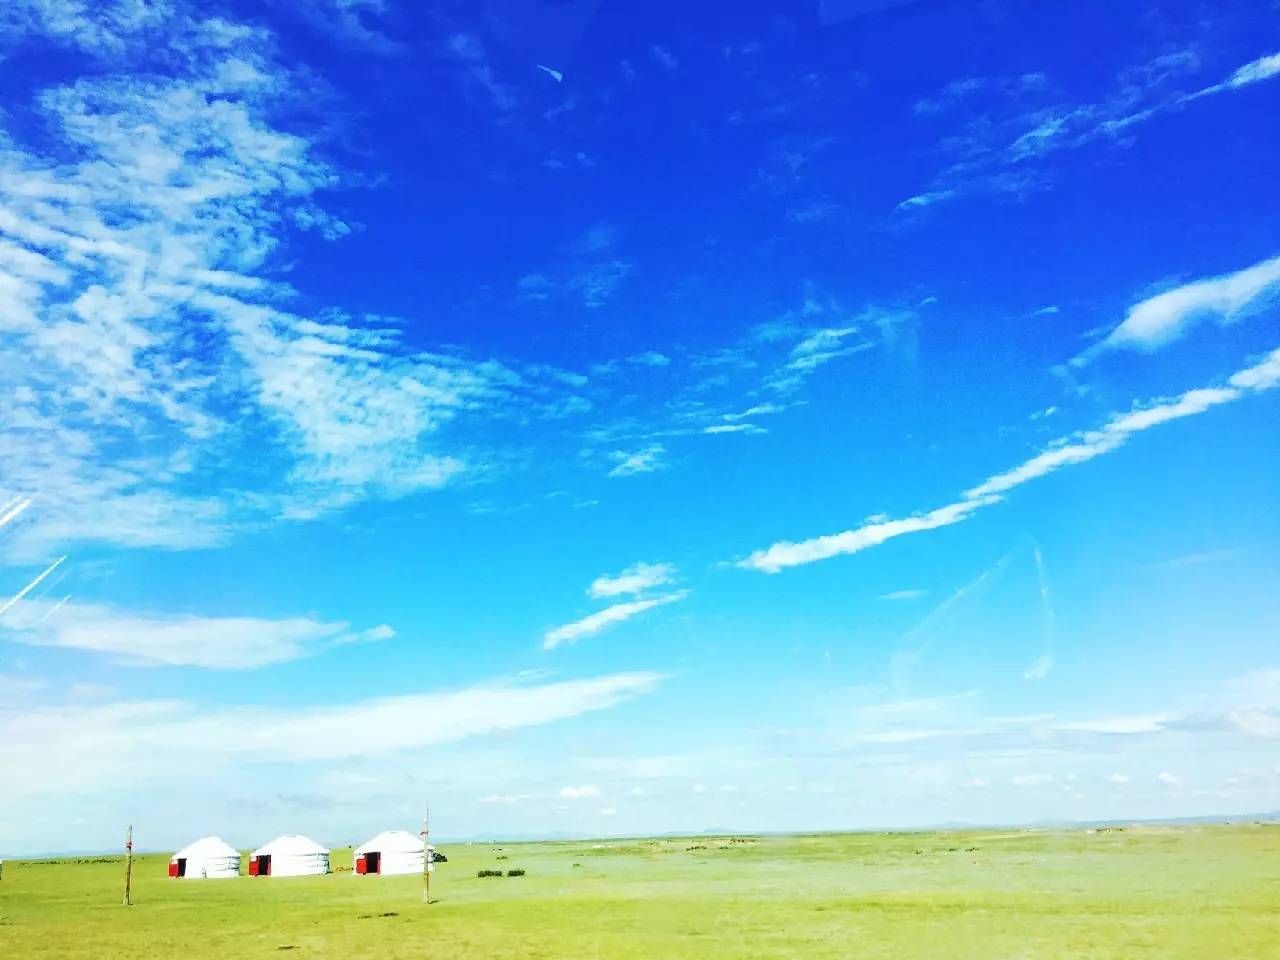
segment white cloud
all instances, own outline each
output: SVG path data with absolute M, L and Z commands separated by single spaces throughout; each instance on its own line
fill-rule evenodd
M 565 291 L 580 298 L 583 306 L 589 309 L 596 309 L 605 305 L 613 296 L 622 282 L 630 272 L 632 265 L 622 260 L 612 259 L 583 267 L 565 282 Z
M 383 32 L 381 21 L 387 12 L 387 0 L 313 0 L 293 8 L 312 24 L 350 45 L 366 50 L 386 54 L 402 52 L 406 49 Z
M 1032 681 L 1037 681 L 1045 679 L 1051 671 L 1054 664 L 1053 656 L 1045 655 L 1040 657 L 1024 671 L 1023 678 Z
M 967 690 L 960 693 L 870 704 L 857 708 L 856 715 L 865 720 L 882 721 L 888 719 L 901 719 L 905 717 L 934 716 L 949 712 L 956 706 L 976 699 L 980 695 L 978 690 Z
M 615 466 L 609 470 L 607 476 L 615 478 L 653 472 L 664 468 L 666 464 L 664 459 L 666 452 L 664 445 L 654 443 L 636 451 L 613 451 L 608 454 L 609 458 L 615 462 Z
M 273 619 L 138 613 L 92 603 L 66 603 L 52 616 L 44 619 L 49 603 L 35 602 L 15 607 L 0 624 L 0 635 L 11 641 L 36 646 L 78 649 L 109 655 L 113 660 L 129 666 L 189 666 L 223 670 L 251 669 L 312 655 L 337 644 L 385 640 L 395 635 L 388 625 L 355 631 L 345 622 L 327 622 L 306 618 Z
M 656 44 L 650 47 L 650 53 L 653 58 L 657 62 L 668 72 L 674 72 L 678 66 L 678 62 L 675 56 L 667 48 Z
M 755 404 L 744 411 L 726 413 L 722 415 L 721 419 L 731 423 L 759 416 L 778 414 L 790 409 L 792 405 L 784 405 L 771 403 Z
M 1123 414 L 1116 414 L 1101 428 L 1063 439 L 1013 469 L 991 477 L 964 493 L 962 500 L 906 519 L 875 519 L 856 529 L 799 542 L 781 541 L 738 561 L 736 566 L 773 574 L 787 568 L 837 556 L 855 553 L 903 535 L 942 528 L 963 521 L 979 509 L 1002 501 L 1005 494 L 1029 481 L 1055 472 L 1065 466 L 1085 462 L 1122 446 L 1132 435 L 1162 424 L 1204 412 L 1215 407 L 1241 399 L 1251 393 L 1275 388 L 1280 382 L 1280 347 L 1265 355 L 1261 361 L 1230 376 L 1226 386 L 1193 389 L 1175 397 L 1154 402 Z
M 0 527 L 4 527 L 18 518 L 32 503 L 32 498 L 15 496 L 0 509 Z
M 1231 88 L 1238 88 L 1276 76 L 1280 73 L 1280 53 L 1261 57 L 1237 69 L 1226 82 Z
M 1280 74 L 1280 53 L 1262 57 L 1236 69 L 1226 80 L 1197 90 L 1188 89 L 1188 80 L 1200 70 L 1200 60 L 1193 50 L 1171 51 L 1121 71 L 1110 94 L 1095 102 L 1064 102 L 1053 84 L 1041 83 L 1025 86 L 974 79 L 975 87 L 999 95 L 999 101 L 976 113 L 966 126 L 948 133 L 944 144 L 958 155 L 922 192 L 899 203 L 898 211 L 918 210 L 946 200 L 981 192 L 1021 196 L 1050 182 L 1048 176 L 1031 166 L 1054 152 L 1100 142 L 1123 145 L 1131 140 L 1131 131 L 1155 117 L 1186 107 L 1199 99 L 1234 91 Z M 941 99 L 922 102 L 926 104 L 946 102 L 948 91 Z
M 1214 563 L 1237 556 L 1241 552 L 1236 549 L 1217 549 L 1188 554 L 1145 565 L 1150 570 L 1169 569 L 1175 569 L 1190 566 L 1196 566 L 1207 563 Z
M 600 791 L 596 786 L 588 784 L 580 786 L 563 786 L 559 792 L 560 797 L 566 799 L 580 799 L 596 797 L 600 796 Z
M 955 191 L 948 189 L 940 189 L 912 196 L 901 201 L 896 208 L 900 211 L 906 211 L 924 208 L 934 204 L 951 198 L 955 195 Z
M 1154 350 L 1179 338 L 1196 320 L 1212 317 L 1225 324 L 1236 322 L 1250 310 L 1262 307 L 1280 291 L 1280 257 L 1274 257 L 1233 273 L 1189 283 L 1148 298 L 1131 307 L 1125 318 L 1104 341 L 1105 346 Z
M 1131 779 L 1130 775 L 1118 773 L 1112 773 L 1107 778 L 1108 782 L 1115 785 L 1125 785 L 1129 783 Z
M 1156 778 L 1159 783 L 1172 788 L 1176 788 L 1182 786 L 1183 782 L 1182 778 L 1170 772 L 1164 771 L 1158 774 Z
M 589 596 L 600 598 L 639 593 L 652 588 L 673 582 L 676 571 L 674 565 L 667 563 L 652 563 L 638 562 L 614 576 L 605 575 L 597 578 L 588 589 Z
M 550 630 L 544 636 L 543 648 L 549 650 L 565 643 L 572 643 L 584 637 L 595 635 L 608 627 L 632 618 L 649 610 L 685 599 L 690 594 L 686 589 L 648 599 L 636 600 L 615 604 L 579 620 Z
M 1230 711 L 1228 717 L 1231 723 L 1239 730 L 1250 735 L 1270 739 L 1280 739 L 1280 712 L 1270 711 L 1262 709 L 1239 709 Z
M 44 691 L 49 686 L 45 681 L 35 678 L 10 674 L 0 674 L 0 700 L 11 702 L 27 695 Z
M 1243 676 L 1235 678 L 1226 685 L 1225 706 L 1227 720 L 1235 729 L 1252 736 L 1270 739 L 1280 739 L 1280 669 L 1269 668 L 1256 670 Z
M 201 710 L 176 700 L 125 701 L 106 704 L 10 709 L 0 703 L 0 765 L 25 794 L 52 795 L 122 783 L 136 784 L 150 776 L 163 776 L 167 783 L 184 776 L 209 776 L 221 770 L 259 763 L 283 764 L 386 756 L 403 751 L 540 725 L 614 707 L 654 690 L 662 679 L 658 674 L 637 672 L 530 685 L 485 684 L 451 691 L 384 697 L 343 704 L 295 708 L 224 708 Z
M 969 500 L 1000 495 L 1029 481 L 1054 472 L 1065 466 L 1081 463 L 1117 449 L 1132 435 L 1163 423 L 1202 413 L 1214 407 L 1240 398 L 1242 392 L 1233 387 L 1214 387 L 1190 390 L 1175 398 L 1156 402 L 1128 413 L 1115 415 L 1099 430 L 1085 432 L 1070 440 L 1065 440 L 1007 472 L 992 477 L 964 493 Z
M 844 339 L 858 332 L 859 328 L 855 325 L 839 328 L 824 328 L 816 330 L 806 335 L 792 350 L 793 363 L 800 361 L 806 357 L 831 355 L 832 351 L 839 349 Z
M 464 87 L 468 92 L 478 93 L 499 113 L 508 113 L 517 107 L 518 101 L 513 88 L 501 79 L 489 60 L 483 43 L 473 34 L 457 33 L 450 36 L 446 45 L 447 52 L 461 64 Z
M 1227 79 L 1204 88 L 1183 98 L 1188 102 L 1229 91 L 1235 91 L 1272 78 L 1280 74 L 1280 52 L 1262 56 L 1236 69 Z
M 1053 729 L 1065 732 L 1081 732 L 1112 735 L 1131 735 L 1162 732 L 1173 721 L 1179 716 L 1170 712 L 1150 715 L 1126 716 L 1054 723 Z
M 305 318 L 283 308 L 293 290 L 261 276 L 291 229 L 313 229 L 335 238 L 350 228 L 316 206 L 316 195 L 337 185 L 339 176 L 305 137 L 276 123 L 282 102 L 311 94 L 305 74 L 281 63 L 267 31 L 194 16 L 188 5 L 70 3 L 29 5 L 26 26 L 62 42 L 80 44 L 101 60 L 87 76 L 35 92 L 32 123 L 0 132 L 0 316 L 0 356 L 24 360 L 0 364 L 8 400 L 0 411 L 0 474 L 4 498 L 39 496 L 5 551 L 33 559 L 75 540 L 173 548 L 217 545 L 238 527 L 278 516 L 309 517 L 367 497 L 395 497 L 447 483 L 468 465 L 442 447 L 437 432 L 456 417 L 520 405 L 523 413 L 555 405 L 550 383 L 533 383 L 492 361 L 428 353 L 403 343 L 398 320 L 350 317 L 330 310 Z M 200 485 L 200 478 L 234 474 L 236 483 Z M 23 131 L 43 130 L 38 146 L 22 140 Z M 244 448 L 261 454 L 230 462 Z
M 752 424 L 744 423 L 734 423 L 730 424 L 715 424 L 704 427 L 701 433 L 712 435 L 741 433 L 750 434 L 759 434 L 768 433 L 765 429 Z
M 646 351 L 646 352 L 634 355 L 628 358 L 629 362 L 636 365 L 660 368 L 670 366 L 670 358 L 661 353 L 653 351 Z
M 774 574 L 786 568 L 842 555 L 855 553 L 905 534 L 940 528 L 960 522 L 972 512 L 992 501 L 975 499 L 946 506 L 919 516 L 898 520 L 877 521 L 842 533 L 819 537 L 796 543 L 783 541 L 757 551 L 737 563 L 739 567 Z
M 880 599 L 892 601 L 903 601 L 917 599 L 924 596 L 926 591 L 919 589 L 903 589 L 885 593 L 880 595 Z

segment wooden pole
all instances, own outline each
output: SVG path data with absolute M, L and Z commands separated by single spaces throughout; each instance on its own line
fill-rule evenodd
M 429 804 L 424 804 L 424 816 L 421 834 L 424 843 L 423 860 L 423 904 L 430 904 L 430 869 L 429 832 Z
M 133 846 L 132 835 L 132 827 L 130 824 L 127 829 L 126 842 L 126 862 L 125 883 L 123 905 L 127 906 L 131 906 L 131 883 L 132 861 L 132 850 Z

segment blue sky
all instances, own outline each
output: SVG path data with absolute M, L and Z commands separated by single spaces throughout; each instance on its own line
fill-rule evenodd
M 1067 4 L 981 3 L 560 4 L 401 4 L 391 0 L 202 4 L 20 0 L 0 14 L 0 375 L 8 401 L 0 411 L 0 852 L 106 848 L 131 821 L 143 846 L 166 847 L 212 832 L 244 846 L 288 830 L 338 844 L 415 821 L 426 797 L 443 837 L 633 833 L 714 828 L 792 830 L 1244 813 L 1280 807 L 1279 372 L 1280 14 L 1258 4 L 1165 3 L 1102 13 Z

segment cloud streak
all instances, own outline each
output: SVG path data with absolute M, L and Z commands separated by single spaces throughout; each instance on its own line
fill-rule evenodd
M 663 678 L 655 673 L 633 672 L 529 685 L 485 684 L 455 690 L 368 699 L 340 705 L 298 708 L 222 708 L 204 711 L 175 700 L 124 701 L 106 704 L 13 709 L 0 705 L 0 764 L 28 794 L 59 794 L 159 776 L 209 776 L 221 769 L 260 763 L 285 764 L 379 756 L 541 725 L 611 708 L 655 690 Z
M 1193 416 L 1280 385 L 1280 348 L 1276 348 L 1256 364 L 1238 371 L 1222 386 L 1193 389 L 1173 398 L 1156 401 L 1124 414 L 1115 415 L 1100 428 L 1064 438 L 1032 458 L 969 489 L 955 502 L 909 518 L 872 521 L 847 531 L 796 542 L 782 541 L 756 551 L 735 563 L 740 568 L 774 574 L 791 567 L 858 552 L 904 535 L 947 527 L 962 521 L 981 509 L 1002 501 L 1005 495 L 1024 484 L 1072 465 L 1083 463 L 1120 448 L 1132 436 L 1162 424 Z
M 1212 318 L 1225 325 L 1234 323 L 1271 302 L 1280 290 L 1280 255 L 1235 272 L 1182 285 L 1141 301 L 1130 308 L 1125 318 L 1099 346 L 1103 348 L 1121 348 L 1153 351 L 1178 339 L 1198 320 Z
M 219 670 L 246 670 L 294 660 L 346 643 L 385 640 L 395 635 L 386 624 L 366 630 L 353 630 L 347 622 L 328 622 L 305 618 L 271 619 L 244 617 L 207 617 L 188 615 L 136 613 L 94 603 L 67 603 L 65 598 L 56 604 L 30 603 L 16 610 L 0 625 L 0 634 L 10 641 L 33 646 L 67 648 L 102 654 L 123 665 L 142 667 L 182 666 Z
M 66 559 L 65 555 L 54 561 L 24 587 L 8 599 L 0 608 L 0 615 L 5 614 L 17 604 L 29 593 L 55 571 Z
M 634 594 L 673 582 L 675 571 L 674 565 L 667 563 L 658 563 L 654 564 L 639 562 L 627 568 L 615 576 L 604 575 L 595 579 L 588 589 L 588 594 L 594 598 L 605 598 L 628 594 Z
M 1037 73 L 1032 84 L 976 78 L 952 82 L 936 100 L 921 101 L 932 106 L 955 102 L 978 90 L 1001 94 L 1006 109 L 984 110 L 967 128 L 943 141 L 957 149 L 959 154 L 925 189 L 897 204 L 897 212 L 907 214 L 974 193 L 1010 194 L 1020 196 L 1048 185 L 1049 177 L 1031 165 L 1056 151 L 1079 148 L 1100 141 L 1117 142 L 1135 128 L 1153 118 L 1183 108 L 1201 99 L 1237 91 L 1280 75 L 1280 53 L 1263 56 L 1236 69 L 1225 80 L 1196 90 L 1187 90 L 1186 78 L 1200 69 L 1200 60 L 1192 51 L 1166 53 L 1120 72 L 1111 94 L 1095 102 L 1050 103 L 1055 88 Z M 939 112 L 917 106 L 918 115 Z
M 632 451 L 619 450 L 610 452 L 608 456 L 615 464 L 606 475 L 611 478 L 618 478 L 653 472 L 663 469 L 666 465 L 665 459 L 666 449 L 662 444 L 654 443 L 640 449 Z
M 635 617 L 649 610 L 681 601 L 689 595 L 689 591 L 682 590 L 651 598 L 629 601 L 612 605 L 576 621 L 547 631 L 544 636 L 543 649 L 550 650 L 567 643 L 573 643 L 583 638 L 597 634 L 609 627 Z

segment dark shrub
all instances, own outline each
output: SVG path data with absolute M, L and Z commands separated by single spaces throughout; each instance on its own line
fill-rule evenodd
M 481 878 L 490 877 L 502 877 L 504 873 L 500 870 L 488 869 L 482 869 L 477 872 L 477 877 Z
M 507 871 L 507 877 L 517 877 L 524 876 L 526 871 L 523 869 L 512 869 Z

